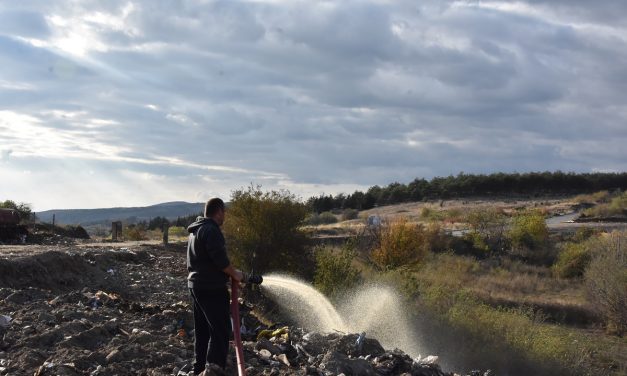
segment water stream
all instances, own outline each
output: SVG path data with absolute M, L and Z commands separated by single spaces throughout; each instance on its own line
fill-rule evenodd
M 390 289 L 381 286 L 371 285 L 362 287 L 350 294 L 336 307 L 322 294 L 309 284 L 287 276 L 279 275 L 264 276 L 264 283 L 261 285 L 265 292 L 301 326 L 310 330 L 321 332 L 327 332 L 338 331 L 346 333 L 355 333 L 366 332 L 368 337 L 375 338 L 386 348 L 398 348 L 413 356 L 418 356 L 420 352 L 419 340 L 415 336 L 405 308 L 401 298 Z

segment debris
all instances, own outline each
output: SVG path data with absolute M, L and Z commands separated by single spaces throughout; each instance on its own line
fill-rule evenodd
M 91 248 L 87 251 L 69 247 L 66 253 L 55 251 L 6 260 L 0 259 L 3 267 L 0 281 L 4 283 L 0 289 L 0 309 L 12 316 L 0 315 L 0 375 L 86 375 L 95 376 L 118 375 L 190 375 L 193 352 L 193 318 L 184 283 L 186 273 L 184 253 L 172 246 L 155 258 L 143 249 L 121 250 Z M 435 356 L 412 358 L 400 351 L 384 349 L 377 340 L 363 333 L 320 333 L 290 326 L 269 327 L 262 324 L 243 301 L 242 311 L 245 363 L 249 375 L 354 375 L 384 375 L 453 376 L 440 370 Z M 232 351 L 225 374 L 234 374 L 236 361 Z M 47 273 L 38 272 L 26 277 L 24 271 L 39 270 L 37 265 L 46 265 Z M 215 375 L 224 374 L 211 368 L 206 374 Z
M 9 326 L 12 319 L 10 316 L 4 315 L 0 315 L 0 327 L 5 328 Z

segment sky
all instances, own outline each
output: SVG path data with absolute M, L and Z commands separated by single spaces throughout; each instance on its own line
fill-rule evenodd
M 371 186 L 465 173 L 549 171 L 626 171 L 627 162 L 627 2 L 609 0 L 449 1 L 382 0 L 336 1 L 291 0 L 217 1 L 193 0 L 98 1 L 0 1 L 0 198 L 31 204 L 35 210 L 148 205 L 168 201 L 201 202 L 214 195 L 228 199 L 233 190 L 255 184 L 267 189 L 286 189 L 303 198 L 323 193 L 351 192 Z

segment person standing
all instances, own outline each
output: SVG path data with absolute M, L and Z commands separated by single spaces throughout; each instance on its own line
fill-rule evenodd
M 226 364 L 231 326 L 229 306 L 230 301 L 227 283 L 232 278 L 239 283 L 243 278 L 243 273 L 232 266 L 227 254 L 224 237 L 220 228 L 225 220 L 226 210 L 224 202 L 219 198 L 212 198 L 205 204 L 204 217 L 200 217 L 188 227 L 189 236 L 187 250 L 188 286 L 192 300 L 195 332 L 194 341 L 194 347 L 195 357 L 193 365 L 194 375 L 198 375 L 210 364 L 214 364 L 224 369 Z

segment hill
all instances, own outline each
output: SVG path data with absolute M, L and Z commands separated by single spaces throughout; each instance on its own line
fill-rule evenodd
M 143 207 L 124 207 L 108 208 L 86 209 L 56 209 L 44 211 L 37 213 L 38 219 L 43 222 L 52 222 L 53 214 L 57 224 L 77 224 L 86 225 L 103 224 L 119 220 L 132 223 L 153 218 L 158 216 L 170 219 L 201 213 L 204 207 L 204 203 L 192 203 L 178 201 L 164 203 Z

